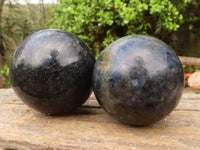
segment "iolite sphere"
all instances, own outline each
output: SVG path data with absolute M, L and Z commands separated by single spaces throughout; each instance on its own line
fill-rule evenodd
M 102 53 L 95 64 L 93 75 L 93 88 L 97 99 L 100 104 L 109 114 L 123 123 L 131 125 L 148 125 L 160 120 L 168 115 L 175 107 L 178 103 L 182 94 L 184 83 L 184 78 L 182 66 L 178 58 L 173 50 L 163 42 L 153 37 L 141 35 L 133 35 L 124 37 L 110 44 Z
M 14 90 L 21 100 L 29 106 L 40 112 L 48 114 L 64 114 L 69 112 L 79 106 L 86 101 L 89 96 L 91 92 L 91 80 L 92 76 L 93 68 L 95 61 L 94 56 L 90 52 L 87 46 L 79 39 L 76 36 L 64 31 L 53 29 L 47 29 L 35 33 L 25 39 L 18 47 L 14 53 L 11 64 L 10 69 L 11 84 Z

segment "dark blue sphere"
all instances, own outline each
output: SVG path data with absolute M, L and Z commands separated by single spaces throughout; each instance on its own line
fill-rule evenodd
M 153 37 L 141 35 L 133 35 L 124 37 L 110 44 L 102 53 L 95 64 L 93 75 L 93 89 L 97 99 L 100 104 L 109 114 L 123 123 L 133 125 L 146 125 L 151 124 L 164 118 L 175 108 L 179 101 L 184 87 L 184 78 L 182 66 L 177 56 L 173 50 L 163 42 Z
M 94 56 L 90 52 L 87 46 L 79 39 L 75 36 L 67 32 L 59 30 L 52 29 L 48 29 L 37 32 L 26 38 L 18 47 L 14 53 L 11 64 L 10 69 L 11 84 L 14 90 L 24 103 L 38 111 L 48 114 L 63 114 L 67 113 L 71 111 L 85 102 L 89 96 L 91 92 L 91 80 L 92 76 L 93 68 L 95 61 Z

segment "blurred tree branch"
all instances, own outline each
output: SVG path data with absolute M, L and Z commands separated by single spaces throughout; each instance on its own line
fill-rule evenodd
M 44 1 L 42 0 L 40 0 L 41 9 L 42 19 L 42 27 L 40 28 L 44 28 L 44 26 L 46 19 L 45 8 Z
M 6 0 L 0 0 L 0 53 L 3 58 L 2 61 L 3 65 L 5 61 L 5 57 L 4 59 L 5 55 L 5 50 L 3 44 L 2 28 L 1 23 L 2 25 L 2 19 L 3 5 L 5 1 Z
M 5 0 L 0 0 L 0 23 L 1 21 L 2 15 L 3 5 Z
M 182 64 L 185 65 L 195 65 L 200 66 L 200 58 L 193 57 L 189 57 L 179 56 L 179 58 Z

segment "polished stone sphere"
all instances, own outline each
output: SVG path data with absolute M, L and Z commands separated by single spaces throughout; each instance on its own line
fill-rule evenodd
M 64 114 L 69 112 L 73 110 L 77 107 L 84 103 L 88 98 L 91 92 L 91 84 L 93 68 L 95 61 L 94 56 L 90 52 L 87 46 L 79 39 L 74 35 L 70 33 L 59 30 L 53 29 L 47 29 L 35 33 L 23 40 L 14 53 L 11 63 L 10 70 L 11 83 L 14 90 L 20 99 L 29 106 L 36 110 L 46 114 Z
M 173 50 L 166 44 L 160 40 L 149 36 L 139 35 L 133 35 L 124 37 L 114 42 L 104 49 L 104 50 L 96 62 L 94 67 L 93 76 L 93 89 L 96 97 L 101 106 L 112 116 L 121 122 L 130 125 L 148 125 L 160 120 L 167 116 L 176 106 L 179 102 L 184 86 L 184 77 L 181 63 Z

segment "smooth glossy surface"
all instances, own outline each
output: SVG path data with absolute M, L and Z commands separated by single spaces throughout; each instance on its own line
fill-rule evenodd
M 153 37 L 140 35 L 136 35 L 132 36 L 126 36 L 114 42 L 104 50 L 98 59 L 95 65 L 93 75 L 93 88 L 97 99 L 102 106 L 109 114 L 123 123 L 133 125 L 147 125 L 155 122 L 167 116 L 175 107 L 178 103 L 182 93 L 184 85 L 184 78 L 182 66 L 174 51 L 163 42 Z
M 28 105 L 36 110 L 44 113 L 53 114 L 61 114 L 69 112 L 86 101 L 89 96 L 91 92 L 91 80 L 92 76 L 93 66 L 95 62 L 94 57 L 89 51 L 88 47 L 79 39 L 75 36 L 69 33 L 59 30 L 52 29 L 48 29 L 37 32 L 28 37 L 22 42 L 14 53 L 10 69 L 11 77 L 11 82 L 14 90 L 19 97 Z

